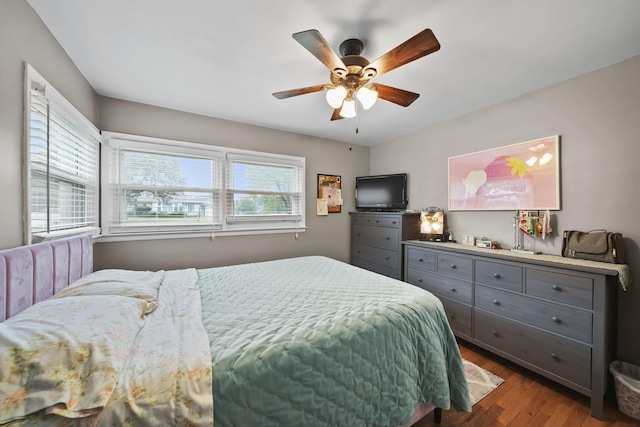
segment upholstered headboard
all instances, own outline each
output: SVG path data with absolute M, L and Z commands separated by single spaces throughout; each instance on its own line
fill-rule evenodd
M 0 251 L 0 321 L 7 319 L 34 304 L 48 298 L 79 278 L 93 271 L 93 243 L 91 235 L 86 234 L 69 238 L 46 242 Z

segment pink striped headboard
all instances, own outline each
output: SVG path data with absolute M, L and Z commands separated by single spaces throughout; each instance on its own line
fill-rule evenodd
M 0 251 L 0 322 L 15 315 L 26 308 L 51 296 L 81 277 L 93 271 L 93 243 L 91 235 L 86 234 L 69 238 L 19 247 Z

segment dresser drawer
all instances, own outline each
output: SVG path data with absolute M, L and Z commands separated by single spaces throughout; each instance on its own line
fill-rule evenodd
M 396 251 L 361 245 L 353 245 L 352 250 L 352 258 L 363 258 L 373 263 L 397 269 L 400 261 L 399 259 L 400 253 Z
M 370 271 L 390 277 L 396 279 L 400 280 L 401 278 L 400 270 L 397 268 L 393 268 L 383 265 L 373 263 L 361 258 L 353 258 L 351 262 L 352 265 L 363 268 Z
M 521 294 L 512 293 L 478 285 L 475 289 L 475 306 L 484 310 L 506 317 L 568 337 L 590 344 L 592 343 L 592 313 L 566 306 L 531 298 Z
M 400 223 L 400 219 L 396 216 L 368 215 L 352 215 L 351 220 L 352 225 L 360 225 L 375 226 L 395 228 L 399 228 Z
M 458 277 L 462 279 L 471 281 L 473 274 L 473 259 L 444 252 L 439 252 L 437 255 L 437 270 L 439 273 Z
M 471 304 L 472 300 L 472 283 L 451 277 L 448 277 L 431 272 L 409 268 L 407 278 L 405 278 L 409 283 L 427 290 L 437 295 L 449 298 L 467 304 Z
M 450 300 L 446 298 L 441 298 L 451 329 L 456 333 L 462 334 L 467 336 L 471 336 L 471 317 L 472 310 L 471 306 L 455 301 Z
M 435 271 L 435 267 L 436 253 L 433 251 L 425 250 L 418 248 L 412 247 L 408 247 L 407 256 L 408 259 L 404 262 L 407 262 L 409 268 L 421 269 L 424 270 Z
M 527 294 L 588 309 L 593 309 L 593 277 L 576 275 L 552 270 L 544 270 L 532 268 L 528 268 L 526 272 L 526 284 L 525 291 Z
M 356 225 L 352 227 L 352 245 L 356 245 L 358 244 L 392 250 L 399 251 L 400 239 L 399 234 L 397 229 L 382 227 L 374 227 L 368 226 Z
M 474 309 L 474 334 L 475 338 L 490 346 L 580 386 L 589 389 L 591 385 L 591 347 L 514 321 L 508 321 L 501 317 L 492 315 L 479 309 Z
M 490 261 L 475 260 L 475 282 L 510 290 L 517 292 L 523 292 L 523 271 L 522 267 L 503 263 Z

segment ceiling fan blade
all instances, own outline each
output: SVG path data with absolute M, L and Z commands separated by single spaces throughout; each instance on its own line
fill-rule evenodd
M 318 85 L 307 87 L 289 90 L 273 93 L 273 96 L 279 99 L 284 99 L 288 98 L 309 93 L 317 92 L 323 90 L 328 85 Z
M 292 37 L 297 41 L 324 64 L 330 70 L 342 76 L 346 76 L 347 72 L 347 69 L 340 57 L 335 52 L 321 34 L 316 29 L 312 29 L 292 34 Z
M 440 44 L 433 33 L 430 29 L 426 29 L 414 36 L 377 59 L 367 66 L 363 71 L 363 75 L 372 77 L 378 76 L 436 51 L 440 49 Z M 373 68 L 373 76 L 371 73 Z
M 333 112 L 331 117 L 331 121 L 338 120 L 340 120 L 344 118 L 345 117 L 340 116 L 339 112 L 340 110 L 340 108 L 335 108 Z
M 416 93 L 396 88 L 376 83 L 375 86 L 378 93 L 378 97 L 385 100 L 396 104 L 404 107 L 408 106 L 420 96 L 418 93 Z

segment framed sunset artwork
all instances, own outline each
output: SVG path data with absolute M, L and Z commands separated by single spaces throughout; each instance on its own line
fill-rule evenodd
M 560 136 L 556 135 L 534 140 L 449 158 L 448 163 L 449 178 L 448 180 L 449 210 L 560 210 Z

